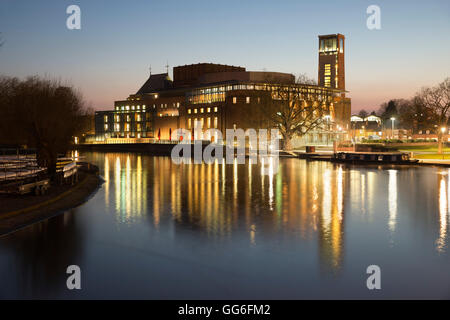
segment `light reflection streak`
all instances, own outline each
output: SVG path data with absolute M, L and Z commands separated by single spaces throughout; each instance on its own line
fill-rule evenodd
M 439 186 L 439 236 L 436 242 L 436 250 L 442 254 L 445 250 L 446 245 L 447 227 L 447 217 L 449 209 L 448 203 L 448 194 L 446 194 L 446 183 L 444 175 L 440 174 L 439 176 L 440 181 Z
M 388 170 L 389 174 L 388 194 L 389 210 L 389 219 L 388 223 L 389 229 L 392 233 L 395 232 L 396 225 L 397 221 L 397 191 L 398 193 L 397 186 L 397 170 Z

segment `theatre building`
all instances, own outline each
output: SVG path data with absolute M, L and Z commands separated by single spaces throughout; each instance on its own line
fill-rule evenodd
M 152 74 L 137 92 L 124 100 L 115 101 L 114 111 L 96 111 L 95 120 L 96 131 L 95 143 L 113 143 L 167 141 L 175 139 L 174 131 L 179 128 L 192 130 L 195 121 L 200 121 L 203 131 L 216 127 L 225 134 L 225 129 L 248 128 L 258 129 L 251 115 L 261 108 L 261 104 L 275 98 L 273 93 L 282 88 L 299 92 L 306 101 L 314 101 L 326 94 L 330 100 L 326 127 L 318 129 L 302 138 L 306 142 L 319 142 L 325 140 L 325 135 L 337 129 L 348 130 L 350 123 L 350 99 L 345 97 L 345 83 L 343 59 L 343 35 L 334 35 L 335 40 L 327 41 L 334 36 L 329 34 L 325 39 L 319 36 L 319 85 L 315 85 L 296 83 L 294 75 L 286 73 L 254 71 L 248 71 L 243 67 L 206 63 L 173 67 L 173 81 L 167 73 Z M 195 139 L 210 140 L 214 139 L 203 134 Z

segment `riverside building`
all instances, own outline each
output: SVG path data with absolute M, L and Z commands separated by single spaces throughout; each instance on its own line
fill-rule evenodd
M 319 128 L 299 139 L 299 143 L 323 143 L 330 140 L 329 135 L 338 130 L 343 131 L 350 129 L 351 101 L 345 95 L 345 85 L 343 35 L 319 36 L 319 85 L 296 83 L 294 75 L 288 73 L 253 71 L 247 71 L 244 67 L 207 63 L 195 64 L 173 67 L 173 81 L 167 73 L 151 75 L 137 92 L 122 100 L 115 101 L 114 109 L 110 111 L 96 111 L 95 116 L 95 143 L 105 143 L 169 141 L 175 138 L 174 131 L 179 128 L 192 130 L 195 121 L 199 121 L 204 131 L 211 128 L 217 128 L 223 132 L 227 129 L 248 128 L 258 129 L 250 115 L 258 110 L 263 102 L 272 99 L 277 99 L 274 94 L 281 88 L 298 92 L 304 100 L 314 104 L 323 95 L 329 97 L 328 111 L 326 126 Z M 210 140 L 215 138 L 202 135 L 195 139 Z M 333 66 L 329 63 L 333 59 Z

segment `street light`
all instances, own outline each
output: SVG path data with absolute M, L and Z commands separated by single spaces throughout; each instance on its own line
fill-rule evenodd
M 391 117 L 392 125 L 392 140 L 394 137 L 394 121 L 396 120 L 395 117 Z

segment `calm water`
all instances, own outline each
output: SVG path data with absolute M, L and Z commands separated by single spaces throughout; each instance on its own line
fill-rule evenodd
M 348 166 L 294 159 L 281 159 L 278 174 L 262 175 L 260 165 L 174 165 L 169 158 L 132 154 L 106 153 L 87 153 L 87 159 L 97 164 L 106 182 L 88 202 L 64 214 L 0 238 L 0 298 L 210 298 L 446 298 L 450 298 L 450 205 L 450 170 L 428 167 L 372 167 Z M 372 264 L 380 265 L 382 275 L 382 290 L 370 292 L 366 287 L 366 267 Z M 81 266 L 82 291 L 66 290 L 66 267 L 73 264 Z

